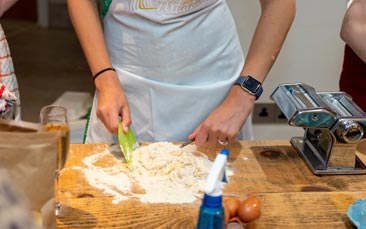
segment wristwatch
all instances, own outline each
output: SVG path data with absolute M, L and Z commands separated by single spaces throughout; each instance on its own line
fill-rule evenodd
M 256 100 L 260 97 L 263 91 L 263 89 L 261 83 L 252 77 L 250 76 L 239 76 L 237 80 L 235 81 L 234 85 L 240 85 L 241 88 L 248 93 L 252 95 L 256 96 Z

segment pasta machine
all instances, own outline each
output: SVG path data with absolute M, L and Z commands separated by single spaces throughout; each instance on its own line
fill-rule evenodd
M 365 164 L 357 155 L 357 146 L 366 139 L 364 135 L 366 124 L 366 113 L 361 110 L 352 100 L 350 96 L 344 92 L 318 92 L 312 87 L 303 83 L 296 83 L 292 84 L 280 84 L 271 95 L 271 99 L 275 102 L 287 119 L 290 126 L 302 127 L 305 132 L 303 137 L 292 137 L 290 141 L 292 145 L 298 152 L 315 175 L 332 174 L 366 174 L 366 168 Z

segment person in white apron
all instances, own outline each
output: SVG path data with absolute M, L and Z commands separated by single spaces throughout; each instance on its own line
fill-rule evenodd
M 262 15 L 245 64 L 243 55 L 234 21 L 225 0 L 108 0 L 102 2 L 104 37 L 95 6 L 90 0 L 68 0 L 70 16 L 94 76 L 96 91 L 86 136 L 86 143 L 105 143 L 114 141 L 112 133 L 116 133 L 119 115 L 122 119 L 125 132 L 131 126 L 138 140 L 147 142 L 164 141 L 178 141 L 195 140 L 197 146 L 205 144 L 215 145 L 217 141 L 223 142 L 241 139 L 252 139 L 252 134 L 250 117 L 256 99 L 259 95 L 234 85 L 240 75 L 252 79 L 260 88 L 280 49 L 295 15 L 295 0 L 273 0 L 261 1 Z

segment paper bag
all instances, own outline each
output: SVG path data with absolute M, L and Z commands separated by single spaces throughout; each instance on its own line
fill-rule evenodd
M 19 191 L 17 187 L 15 187 L 9 175 L 7 170 L 4 169 L 0 169 L 0 228 L 19 228 L 35 229 L 39 228 L 35 223 L 27 205 L 25 203 L 24 198 Z
M 27 200 L 32 211 L 40 211 L 43 205 L 54 196 L 57 148 L 57 134 L 53 132 L 44 132 L 42 126 L 34 123 L 9 121 L 10 120 L 0 120 L 0 168 L 6 169 L 15 185 L 23 192 Z

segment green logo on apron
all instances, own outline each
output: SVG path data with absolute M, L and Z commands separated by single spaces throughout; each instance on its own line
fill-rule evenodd
M 102 18 L 104 18 L 107 13 L 109 8 L 112 1 L 113 0 L 103 0 L 102 3 L 102 10 L 101 15 L 102 13 Z

